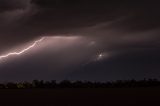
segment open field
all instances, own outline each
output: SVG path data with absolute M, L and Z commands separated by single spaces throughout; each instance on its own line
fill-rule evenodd
M 102 89 L 98 88 L 88 88 L 80 89 L 76 88 L 78 89 L 1 89 L 0 92 L 0 105 L 3 106 L 18 106 L 16 105 L 25 106 L 109 106 L 113 105 L 120 106 L 118 105 L 125 106 L 123 105 L 129 106 L 148 105 L 154 105 L 158 103 L 160 104 L 160 88 L 106 88 Z

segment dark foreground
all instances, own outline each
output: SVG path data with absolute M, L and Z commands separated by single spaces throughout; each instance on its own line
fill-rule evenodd
M 79 88 L 71 89 L 67 88 L 65 89 L 1 89 L 0 92 L 0 106 L 109 106 L 113 105 L 118 106 L 133 106 L 160 105 L 160 88 L 101 88 L 89 88 L 77 89 Z

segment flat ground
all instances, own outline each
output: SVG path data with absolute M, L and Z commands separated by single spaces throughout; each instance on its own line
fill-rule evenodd
M 158 106 L 157 103 L 160 105 L 160 88 L 106 88 L 102 89 L 96 88 L 86 88 L 83 89 L 4 89 L 0 90 L 0 106 L 114 106 L 112 105 L 119 106 L 125 106 L 123 105 L 130 106 L 144 106 L 148 105 L 152 106 L 154 105 Z

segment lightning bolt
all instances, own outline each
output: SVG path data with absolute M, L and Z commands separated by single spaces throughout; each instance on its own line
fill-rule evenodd
M 6 58 L 13 55 L 20 55 L 26 52 L 36 46 L 37 44 L 45 39 L 45 37 L 42 37 L 41 39 L 34 41 L 34 43 L 26 48 L 25 48 L 22 50 L 18 52 L 13 52 L 3 55 L 0 56 L 0 60 L 4 58 Z

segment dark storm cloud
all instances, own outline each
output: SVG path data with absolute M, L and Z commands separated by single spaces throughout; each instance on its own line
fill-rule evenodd
M 138 30 L 157 27 L 160 23 L 155 20 L 159 19 L 158 9 L 158 5 L 150 3 L 144 2 L 146 3 L 134 2 L 110 2 L 102 1 L 94 0 L 96 1 L 86 0 L 75 0 L 77 1 L 69 0 L 14 0 L 1 0 L 2 10 L 7 11 L 7 13 L 2 12 L 1 17 L 1 23 L 3 23 L 1 26 L 1 31 L 4 38 L 4 36 L 8 39 L 12 39 L 16 42 L 23 41 L 30 38 L 40 36 L 44 34 L 49 34 L 81 32 L 80 29 L 88 26 L 93 26 L 99 23 L 101 23 L 116 20 L 122 17 L 127 16 L 131 16 L 125 21 L 120 22 L 108 27 L 117 30 L 122 27 L 125 30 Z M 16 40 L 19 39 L 19 41 Z
M 29 2 L 29 0 L 0 0 L 0 5 L 1 9 L 0 7 L 0 12 L 8 11 L 12 11 L 18 9 L 22 9 L 26 8 Z
M 141 80 L 145 78 L 160 78 L 159 66 L 160 64 L 160 55 L 159 57 L 160 50 L 156 49 L 140 49 L 138 50 L 132 50 L 116 56 L 109 59 L 104 60 L 99 62 L 93 62 L 83 67 L 82 68 L 72 72 L 71 74 L 70 72 L 67 78 L 68 78 L 72 80 L 81 80 L 100 81 L 106 81 L 111 80 L 109 81 L 118 80 L 116 79 L 121 80 L 134 79 Z
M 75 36 L 79 35 L 87 39 L 91 39 L 96 42 L 94 46 L 95 48 L 94 52 L 88 51 L 84 49 L 85 45 L 81 45 L 82 52 L 85 50 L 88 57 L 83 58 L 89 58 L 88 54 L 93 55 L 95 54 L 95 51 L 101 51 L 105 52 L 110 53 L 112 57 L 107 59 L 107 62 L 102 62 L 95 66 L 99 67 L 98 68 L 93 76 L 96 75 L 98 69 L 102 69 L 101 73 L 99 77 L 94 77 L 95 79 L 101 77 L 105 79 L 103 75 L 108 75 L 108 78 L 114 79 L 114 75 L 108 73 L 112 73 L 116 72 L 121 75 L 118 78 L 125 76 L 128 76 L 124 73 L 130 70 L 129 74 L 130 73 L 135 73 L 143 75 L 143 73 L 149 72 L 149 70 L 143 71 L 147 61 L 157 64 L 155 67 L 151 64 L 152 69 L 158 70 L 159 60 L 159 55 L 157 54 L 159 50 L 160 33 L 159 29 L 160 25 L 159 3 L 148 1 L 143 2 L 129 1 L 118 1 L 92 0 L 0 0 L 0 54 L 4 53 L 7 50 L 15 46 L 20 45 L 44 35 L 48 35 L 52 36 L 64 34 Z M 30 72 L 25 71 L 27 75 L 17 75 L 17 73 L 24 73 L 19 71 L 24 68 L 18 66 L 24 66 L 24 64 L 29 64 L 30 59 L 24 59 L 24 61 L 17 63 L 13 68 L 11 64 L 11 66 L 6 68 L 1 68 L 4 70 L 11 70 L 9 71 L 3 71 L 1 75 L 5 74 L 6 78 L 10 77 L 22 79 L 19 77 L 25 76 L 26 78 L 33 73 L 33 78 L 39 71 Z M 51 64 L 51 60 L 47 60 L 48 62 L 44 63 L 42 58 L 39 62 L 36 62 L 31 59 L 32 61 L 29 68 L 33 70 L 40 70 L 41 74 L 40 74 L 39 78 L 47 78 L 48 75 L 53 75 L 54 77 L 52 70 L 56 70 L 57 67 L 48 68 L 49 71 L 46 72 L 45 77 L 43 76 L 45 72 L 46 67 L 50 67 L 54 64 Z M 138 64 L 137 68 L 134 68 L 140 71 L 138 72 L 132 70 L 133 64 Z M 68 55 L 72 55 L 79 52 L 69 52 L 63 51 L 64 55 L 68 53 Z M 33 58 L 35 60 L 41 57 L 45 53 L 41 53 Z M 88 71 L 83 73 L 84 75 L 92 74 Z M 39 64 L 43 64 L 43 68 L 38 68 Z M 64 56 L 64 60 L 61 57 L 61 61 L 64 61 L 67 56 Z M 64 62 L 63 65 L 59 64 L 58 67 L 64 67 Z M 49 55 L 50 57 L 55 58 L 55 55 Z M 143 59 L 147 59 L 147 56 L 152 58 L 148 58 L 148 60 L 143 61 Z M 57 58 L 52 62 L 56 64 Z M 10 73 L 13 69 L 18 71 Z M 67 50 L 69 51 L 75 50 L 74 48 Z M 110 69 L 112 72 L 105 71 Z M 124 63 L 123 65 L 119 65 L 119 63 Z M 152 74 L 157 73 L 155 70 Z M 124 54 L 128 54 L 126 58 Z M 129 58 L 134 57 L 134 60 Z M 90 71 L 94 70 L 94 68 L 89 70 Z M 127 63 L 127 69 L 125 67 Z M 124 69 L 126 71 L 121 71 Z M 81 59 L 77 59 L 77 61 Z M 102 66 L 101 68 L 98 66 Z M 92 79 L 91 77 L 88 79 Z M 114 68 L 119 67 L 116 69 Z

